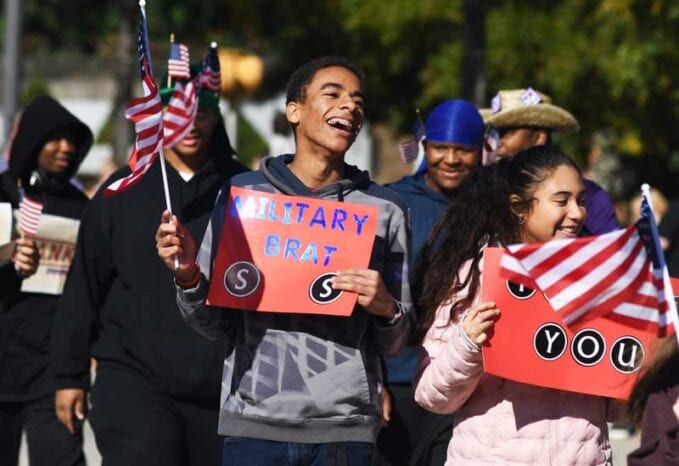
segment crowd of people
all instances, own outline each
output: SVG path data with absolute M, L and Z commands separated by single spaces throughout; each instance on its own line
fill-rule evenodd
M 104 465 L 372 465 L 585 464 L 613 464 L 607 424 L 625 417 L 625 402 L 517 382 L 485 373 L 481 354 L 503 309 L 481 298 L 482 252 L 485 247 L 603 234 L 621 228 L 613 201 L 601 186 L 585 176 L 574 160 L 552 144 L 552 133 L 578 131 L 577 118 L 532 88 L 500 90 L 486 110 L 458 98 L 440 102 L 425 117 L 421 147 L 425 156 L 415 173 L 383 187 L 343 159 L 365 122 L 364 72 L 346 58 L 331 55 L 308 62 L 294 72 L 287 85 L 285 117 L 295 137 L 294 153 L 267 156 L 253 172 L 238 163 L 226 132 L 215 93 L 202 89 L 193 128 L 179 144 L 163 150 L 173 212 L 166 209 L 159 158 L 136 186 L 113 197 L 104 194 L 106 186 L 131 174 L 128 166 L 115 172 L 90 200 L 70 181 L 94 140 L 88 127 L 51 98 L 39 98 L 25 107 L 9 152 L 9 168 L 0 175 L 0 200 L 17 208 L 26 194 L 41 200 L 46 214 L 81 221 L 66 281 L 57 292 L 26 291 L 21 285 L 40 268 L 39 241 L 28 234 L 16 237 L 12 255 L 0 264 L 0 465 L 16 465 L 21 433 L 26 430 L 31 465 L 83 465 L 82 422 L 89 418 Z M 301 313 L 279 295 L 280 313 L 219 307 L 208 298 L 213 269 L 221 248 L 232 186 L 265 193 L 368 206 L 378 211 L 374 243 L 366 266 L 332 270 L 331 290 L 356 295 L 356 306 L 349 317 Z M 670 336 L 640 380 L 629 404 L 630 417 L 642 427 L 641 447 L 630 456 L 630 465 L 677 464 L 679 421 L 676 339 Z M 677 205 L 671 205 L 660 226 L 670 259 L 679 249 Z

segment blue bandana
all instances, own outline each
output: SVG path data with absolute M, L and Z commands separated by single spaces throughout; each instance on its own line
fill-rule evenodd
M 471 146 L 481 146 L 484 134 L 484 122 L 478 110 L 471 104 L 466 101 L 457 99 L 455 100 L 448 100 L 440 104 L 431 111 L 425 123 L 425 139 L 428 141 L 444 143 L 453 143 Z

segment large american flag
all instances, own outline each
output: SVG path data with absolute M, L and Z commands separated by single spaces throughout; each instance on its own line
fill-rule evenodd
M 607 234 L 589 237 L 512 245 L 506 248 L 501 261 L 501 275 L 510 280 L 541 291 L 566 324 L 570 325 L 601 316 L 638 328 L 656 331 L 660 336 L 674 332 L 677 312 L 651 206 L 645 195 L 642 202 L 642 216 L 636 224 Z
M 116 181 L 107 187 L 104 194 L 108 196 L 119 193 L 135 185 L 149 169 L 163 145 L 163 127 L 162 104 L 157 85 L 152 73 L 147 34 L 146 17 L 143 9 L 140 5 L 140 18 L 138 40 L 138 50 L 143 96 L 132 100 L 128 105 L 125 112 L 125 117 L 134 122 L 136 135 L 134 148 L 128 161 L 132 173 L 126 177 Z
M 185 44 L 173 42 L 170 47 L 170 52 L 168 62 L 168 73 L 169 77 L 173 78 L 190 79 L 190 68 L 189 49 Z
M 219 60 L 217 52 L 217 46 L 216 42 L 211 42 L 210 49 L 204 58 L 199 76 L 199 84 L 201 88 L 213 92 L 219 92 L 221 88 L 221 76 Z
M 163 147 L 171 147 L 182 141 L 188 132 L 192 129 L 197 110 L 197 91 L 196 80 L 192 80 L 185 84 L 177 82 L 174 89 L 163 118 L 164 134 L 164 140 Z
M 38 226 L 44 205 L 41 201 L 34 199 L 20 191 L 19 218 L 19 230 L 27 237 L 32 237 L 37 234 Z

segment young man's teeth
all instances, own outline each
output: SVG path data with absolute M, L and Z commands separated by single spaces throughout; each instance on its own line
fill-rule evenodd
M 348 131 L 351 131 L 353 127 L 351 123 L 349 121 L 341 119 L 335 118 L 331 119 L 330 119 L 328 123 L 332 125 Z

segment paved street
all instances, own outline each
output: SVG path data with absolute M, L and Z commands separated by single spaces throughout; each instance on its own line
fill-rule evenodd
M 627 463 L 626 458 L 628 453 L 635 449 L 639 446 L 639 434 L 638 431 L 635 435 L 628 439 L 620 440 L 610 440 L 613 448 L 613 464 L 617 466 L 626 465 Z
M 614 465 L 619 466 L 626 465 L 626 458 L 627 454 L 638 446 L 639 438 L 638 434 L 629 439 L 621 440 L 611 440 L 614 453 Z M 85 451 L 88 462 L 88 466 L 101 466 L 101 459 L 96 448 L 93 435 L 88 423 L 86 423 L 85 438 Z M 25 441 L 23 442 L 19 466 L 29 466 L 27 458 L 26 447 Z

